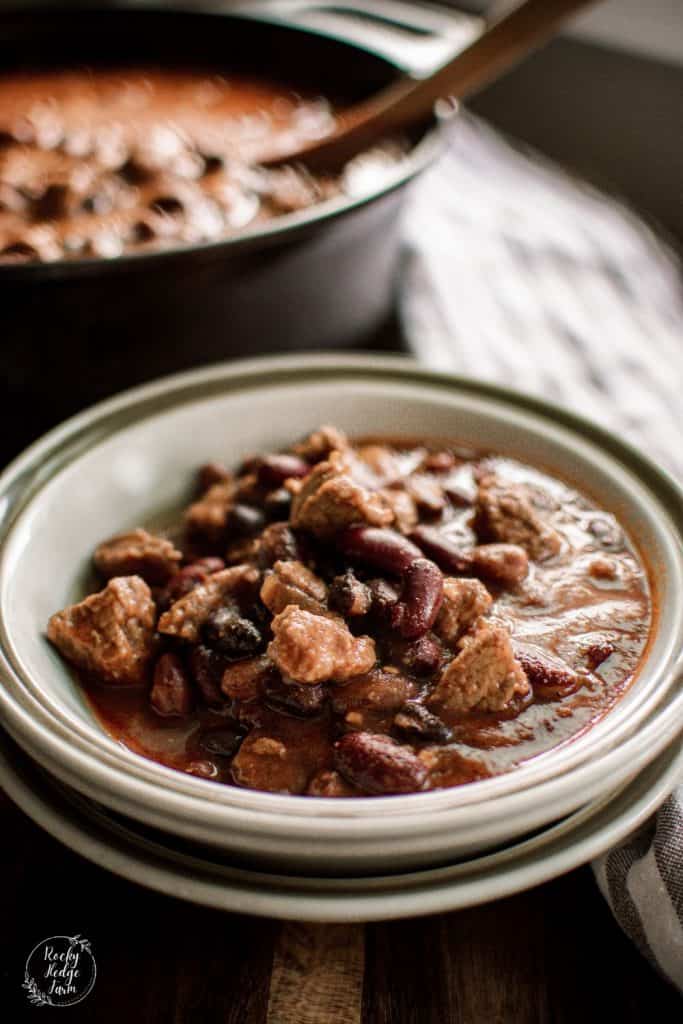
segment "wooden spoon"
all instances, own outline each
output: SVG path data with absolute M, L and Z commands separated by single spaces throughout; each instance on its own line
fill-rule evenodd
M 421 123 L 432 115 L 435 103 L 442 98 L 463 99 L 494 79 L 554 33 L 562 21 L 571 14 L 595 0 L 526 0 L 492 23 L 485 32 L 450 61 L 428 77 L 418 80 L 408 77 L 402 78 L 368 99 L 338 114 L 336 131 L 323 139 L 278 155 L 262 163 L 270 167 L 298 161 L 314 171 L 336 170 L 357 154 L 401 130 Z

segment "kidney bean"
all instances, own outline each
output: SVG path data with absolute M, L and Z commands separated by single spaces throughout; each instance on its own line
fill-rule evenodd
M 580 677 L 566 666 L 550 661 L 539 654 L 517 650 L 515 654 L 517 659 L 524 670 L 533 689 L 534 696 L 538 699 L 552 700 L 572 693 L 577 690 L 580 683 Z
M 238 611 L 233 608 L 225 606 L 219 608 L 210 615 L 202 628 L 202 634 L 205 644 L 231 660 L 238 660 L 249 657 L 257 653 L 263 644 L 263 637 L 255 624 L 248 619 L 241 616 Z
M 202 751 L 212 756 L 231 757 L 236 753 L 246 733 L 236 724 L 222 726 L 205 730 L 200 735 L 198 744 Z
M 270 567 L 277 561 L 285 561 L 300 560 L 301 552 L 298 540 L 288 524 L 284 522 L 270 524 L 260 536 L 259 563 L 262 567 Z
M 393 724 L 395 729 L 412 741 L 420 741 L 436 743 L 448 743 L 452 737 L 452 733 L 449 727 L 439 718 L 430 712 L 422 705 L 416 702 L 407 702 L 394 717 Z
M 337 542 L 343 554 L 352 559 L 357 560 L 382 570 L 399 576 L 403 574 L 414 561 L 422 557 L 422 551 L 407 538 L 393 530 L 387 529 L 358 525 L 349 527 L 338 535 Z
M 322 685 L 303 685 L 278 681 L 274 681 L 266 686 L 264 702 L 267 707 L 274 711 L 302 718 L 315 716 L 321 713 L 324 707 L 326 699 L 326 691 Z
M 460 574 L 471 569 L 471 558 L 469 554 L 465 553 L 452 542 L 436 527 L 420 526 L 411 532 L 410 539 L 431 559 L 442 569 L 449 573 Z
M 268 494 L 264 501 L 264 508 L 269 519 L 273 521 L 283 521 L 289 519 L 292 497 L 291 493 L 285 487 L 279 487 Z
M 150 692 L 150 703 L 154 711 L 162 717 L 183 716 L 192 711 L 193 699 L 191 683 L 182 661 L 178 655 L 173 653 L 164 653 L 157 660 L 154 671 L 152 688 Z
M 192 648 L 190 656 L 190 668 L 196 684 L 208 706 L 219 707 L 225 703 L 226 699 L 221 690 L 221 683 L 224 671 L 230 664 L 229 660 L 205 645 L 199 645 Z
M 335 745 L 334 752 L 335 767 L 346 779 L 366 792 L 372 794 L 393 794 L 415 792 L 423 788 L 427 775 L 427 768 L 413 752 L 385 735 L 359 732 L 345 734 Z
M 290 478 L 302 478 L 310 472 L 311 466 L 298 456 L 289 454 L 271 454 L 263 457 L 256 464 L 255 469 L 260 483 L 269 486 L 279 486 L 286 480 Z
M 431 561 L 425 558 L 418 558 L 407 569 L 404 578 L 404 587 L 401 601 L 396 605 L 392 614 L 393 624 L 407 640 L 419 638 L 430 629 L 435 621 L 443 599 L 443 576 L 439 568 Z
M 229 531 L 240 536 L 250 536 L 259 532 L 264 527 L 265 519 L 263 512 L 259 509 L 255 507 L 241 503 L 236 503 L 231 510 L 228 519 L 227 527 Z

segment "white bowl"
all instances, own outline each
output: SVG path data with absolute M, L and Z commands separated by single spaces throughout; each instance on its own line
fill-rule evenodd
M 126 393 L 71 420 L 32 447 L 0 476 L 0 501 L 4 502 L 0 570 L 1 712 L 7 728 L 24 748 L 64 781 L 114 809 L 163 829 L 292 867 L 357 871 L 430 863 L 501 843 L 550 822 L 620 785 L 656 755 L 683 724 L 679 658 L 683 643 L 683 559 L 681 541 L 683 498 L 675 481 L 611 435 L 542 403 L 499 389 L 424 371 L 401 359 L 303 356 L 235 363 L 184 374 Z M 491 448 L 543 466 L 589 493 L 618 516 L 648 561 L 657 613 L 651 642 L 637 679 L 618 705 L 587 733 L 505 775 L 453 789 L 406 796 L 339 801 L 275 795 L 217 785 L 173 771 L 131 753 L 103 732 L 68 669 L 42 637 L 50 613 L 79 596 L 93 546 L 104 536 L 146 520 L 185 501 L 195 465 L 214 459 L 238 460 L 251 451 L 281 445 L 330 420 L 353 433 L 451 436 L 476 447 Z

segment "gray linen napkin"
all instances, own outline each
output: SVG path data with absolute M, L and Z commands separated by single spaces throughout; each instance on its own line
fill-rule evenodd
M 669 249 L 629 210 L 542 159 L 519 150 L 467 113 L 453 125 L 450 149 L 417 187 L 405 219 L 406 248 L 400 310 L 408 343 L 417 357 L 431 366 L 516 387 L 564 405 L 616 431 L 683 477 L 683 293 L 679 266 Z M 683 990 L 683 783 L 663 806 L 648 827 L 594 863 L 596 877 L 618 923 L 652 962 Z

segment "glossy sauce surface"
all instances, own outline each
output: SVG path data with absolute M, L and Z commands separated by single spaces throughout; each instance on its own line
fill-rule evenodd
M 345 616 L 353 636 L 370 635 L 376 644 L 377 668 L 360 676 L 325 685 L 315 710 L 301 706 L 302 697 L 321 687 L 296 686 L 297 705 L 287 706 L 267 694 L 210 708 L 199 701 L 188 715 L 162 718 L 149 704 L 149 689 L 88 684 L 88 695 L 104 727 L 130 749 L 172 767 L 219 781 L 288 792 L 335 796 L 354 796 L 456 785 L 504 772 L 579 735 L 611 709 L 631 683 L 647 644 L 652 614 L 646 570 L 615 518 L 565 483 L 512 459 L 426 443 L 377 440 L 353 444 L 350 475 L 372 493 L 421 493 L 427 504 L 418 502 L 418 521 L 401 531 L 394 522 L 390 530 L 406 535 L 425 524 L 461 553 L 477 551 L 479 545 L 501 540 L 482 529 L 478 510 L 483 480 L 494 479 L 501 490 L 523 486 L 543 524 L 559 542 L 551 557 L 529 558 L 525 577 L 511 585 L 483 573 L 492 604 L 484 619 L 489 626 L 504 628 L 532 683 L 495 712 L 473 705 L 464 711 L 433 700 L 440 678 L 462 647 L 462 638 L 448 643 L 435 625 L 427 635 L 439 643 L 438 666 L 413 672 L 405 653 L 412 643 L 372 611 L 356 619 Z M 421 785 L 378 789 L 353 768 L 344 772 L 335 742 L 351 732 L 390 737 L 429 768 Z M 264 773 L 236 775 L 233 757 L 212 754 L 205 737 L 239 723 L 240 741 L 254 731 L 283 745 L 282 763 Z M 304 538 L 305 561 L 332 592 L 334 581 L 350 567 L 364 585 L 381 576 L 400 591 L 400 579 L 342 555 L 334 538 Z M 274 571 L 258 561 L 258 534 L 199 543 L 180 530 L 186 563 L 207 552 L 227 554 L 228 564 L 251 559 L 266 575 Z M 397 730 L 398 714 L 419 704 L 449 731 L 446 738 Z M 247 482 L 254 472 L 242 469 L 243 500 L 262 509 L 276 489 Z M 463 575 L 471 579 L 482 576 L 468 567 Z
M 7 74 L 0 76 L 0 264 L 95 257 L 112 258 L 122 253 L 218 239 L 275 216 L 312 205 L 339 192 L 338 180 L 319 178 L 288 168 L 268 173 L 255 165 L 293 145 L 326 135 L 335 123 L 329 101 L 319 96 L 301 96 L 280 84 L 191 70 L 166 70 L 152 68 L 80 70 Z

